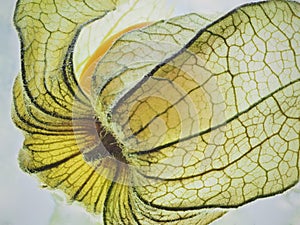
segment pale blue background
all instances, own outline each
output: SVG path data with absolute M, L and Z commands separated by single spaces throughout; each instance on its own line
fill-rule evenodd
M 0 154 L 0 225 L 93 225 L 91 218 L 75 206 L 65 206 L 58 197 L 54 198 L 48 191 L 41 189 L 35 179 L 20 171 L 17 162 L 17 157 L 18 151 L 22 144 L 22 136 L 19 130 L 15 128 L 10 119 L 11 91 L 13 81 L 20 67 L 19 56 L 19 44 L 16 32 L 12 24 L 12 18 L 15 1 L 11 0 L 0 0 L 1 4 L 0 9 L 0 101 L 1 105 L 0 110 L 0 141 L 1 145 Z M 214 225 L 300 225 L 300 188 L 298 184 L 298 187 L 280 196 L 256 201 L 230 213 L 223 217 L 220 221 L 215 221 Z M 204 12 L 209 13 L 219 11 L 227 11 L 242 3 L 248 2 L 247 1 L 235 0 L 228 1 L 220 0 L 168 0 L 171 2 L 180 2 L 180 7 L 176 8 L 177 13 L 193 11 Z M 57 200 L 60 204 L 56 204 Z

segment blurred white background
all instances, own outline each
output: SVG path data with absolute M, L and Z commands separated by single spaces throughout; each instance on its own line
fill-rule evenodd
M 13 81 L 18 72 L 20 67 L 19 56 L 19 42 L 12 21 L 14 7 L 16 2 L 13 0 L 1 0 L 0 15 L 0 100 L 1 105 L 0 110 L 0 139 L 1 143 L 0 156 L 0 225 L 90 225 L 94 224 L 89 215 L 85 214 L 79 207 L 71 206 L 62 203 L 59 197 L 55 197 L 49 192 L 40 188 L 38 182 L 32 177 L 22 172 L 18 166 L 17 157 L 18 151 L 22 144 L 22 137 L 21 133 L 13 124 L 10 117 L 10 110 L 12 97 L 11 92 Z M 213 225 L 300 225 L 300 186 L 282 195 L 266 199 L 259 200 L 231 212 L 226 215 L 219 220 L 213 223 Z M 241 4 L 250 1 L 234 0 L 227 1 L 221 0 L 168 0 L 179 5 L 174 12 L 181 13 L 193 11 L 208 14 L 219 11 L 227 11 Z

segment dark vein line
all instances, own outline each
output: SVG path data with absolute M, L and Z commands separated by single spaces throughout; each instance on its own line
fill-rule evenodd
M 245 110 L 238 113 L 224 122 L 214 127 L 209 128 L 205 130 L 189 136 L 182 138 L 179 139 L 154 148 L 137 152 L 130 153 L 129 155 L 142 155 L 160 151 L 161 150 L 169 147 L 175 144 L 186 141 L 205 134 L 215 130 L 231 122 L 236 119 L 242 115 L 247 113 L 247 112 L 255 107 L 270 97 L 274 96 L 273 95 L 289 86 L 300 81 L 300 78 L 285 84 L 287 85 L 282 86 L 273 92 L 268 95 L 265 96 Z
M 77 152 L 63 159 L 53 163 L 49 164 L 36 168 L 28 168 L 27 170 L 31 173 L 36 173 L 41 172 L 55 168 L 59 166 L 64 163 L 65 163 L 70 160 L 81 154 L 80 152 Z

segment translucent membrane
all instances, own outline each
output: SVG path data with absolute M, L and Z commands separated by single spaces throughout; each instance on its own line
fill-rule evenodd
M 97 64 L 114 43 L 117 39 L 119 39 L 122 35 L 131 31 L 134 30 L 142 28 L 151 24 L 151 22 L 146 22 L 142 23 L 136 24 L 135 25 L 128 27 L 117 33 L 113 35 L 101 44 L 93 54 L 88 61 L 85 66 L 79 79 L 79 84 L 86 94 L 90 95 L 91 91 L 91 87 L 92 77 L 93 74 Z

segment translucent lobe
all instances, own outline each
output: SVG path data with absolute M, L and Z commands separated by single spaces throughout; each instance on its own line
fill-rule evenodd
M 60 117 L 71 117 L 74 98 L 74 94 L 76 91 L 76 98 L 81 99 L 83 105 L 87 104 L 85 97 L 78 90 L 74 76 L 66 71 L 61 70 L 66 67 L 70 70 L 71 62 L 65 61 L 65 56 L 68 60 L 67 54 L 68 49 L 72 48 L 71 44 L 82 23 L 87 23 L 97 17 L 103 17 L 107 11 L 115 9 L 115 1 L 104 1 L 93 3 L 90 1 L 81 2 L 75 1 L 71 2 L 65 1 L 54 2 L 50 0 L 48 1 L 28 1 L 24 0 L 18 2 L 14 19 L 21 39 L 22 45 L 21 53 L 22 61 L 22 81 L 24 84 L 24 90 L 33 105 L 50 114 L 54 114 Z M 90 5 L 95 6 L 92 9 Z
M 116 124 L 120 124 L 122 130 L 128 131 L 131 142 L 124 138 L 132 158 L 131 164 L 142 167 L 135 177 L 140 186 L 135 189 L 146 202 L 168 209 L 170 205 L 180 208 L 197 208 L 218 206 L 223 207 L 237 206 L 256 198 L 275 194 L 289 188 L 299 181 L 299 90 L 300 74 L 297 63 L 299 57 L 293 49 L 300 47 L 291 45 L 290 37 L 299 30 L 299 4 L 275 1 L 245 7 L 229 15 L 198 34 L 198 38 L 191 42 L 185 51 L 190 54 L 190 59 L 185 57 L 184 66 L 180 63 L 185 53 L 176 55 L 153 71 L 149 76 L 137 85 L 135 89 L 118 103 L 114 109 Z M 155 130 L 148 142 L 140 142 L 138 134 L 143 133 L 153 123 L 158 122 L 163 113 L 139 123 L 146 124 L 135 137 L 132 133 L 130 112 L 132 104 L 149 91 L 146 86 L 158 87 L 159 95 L 163 98 L 171 94 L 168 85 L 173 87 L 172 107 L 160 106 L 156 111 L 164 111 L 166 115 L 179 104 L 190 99 L 195 103 L 184 110 L 190 113 L 192 108 L 200 114 L 202 110 L 196 106 L 203 100 L 203 106 L 208 105 L 212 113 L 208 119 L 208 128 L 202 127 L 203 123 L 195 116 L 189 118 L 194 122 L 188 122 L 182 116 L 180 127 L 191 127 L 178 137 L 172 136 L 173 140 L 168 143 L 152 142 L 153 136 L 161 137 Z M 170 65 L 185 69 L 196 80 L 208 78 L 203 82 L 198 82 L 198 86 L 176 97 L 182 86 L 169 77 L 168 69 Z M 188 62 L 196 60 L 198 66 L 202 69 L 203 73 L 194 73 L 184 67 L 194 64 Z M 285 21 L 290 21 L 281 31 L 276 25 L 282 23 L 282 10 L 286 15 Z M 259 50 L 263 56 L 261 61 L 253 60 Z M 200 98 L 206 94 L 191 95 L 202 90 L 210 97 Z M 199 130 L 193 130 L 191 124 L 198 124 Z M 272 30 L 271 35 L 261 32 L 263 30 Z M 289 107 L 279 97 L 284 95 Z M 270 18 L 267 12 L 275 10 Z M 159 83 L 165 83 L 163 88 L 159 88 Z M 242 66 L 245 59 L 246 68 Z M 282 110 L 281 104 L 287 108 Z M 180 73 L 176 73 L 178 78 Z M 284 113 L 290 111 L 294 113 Z

